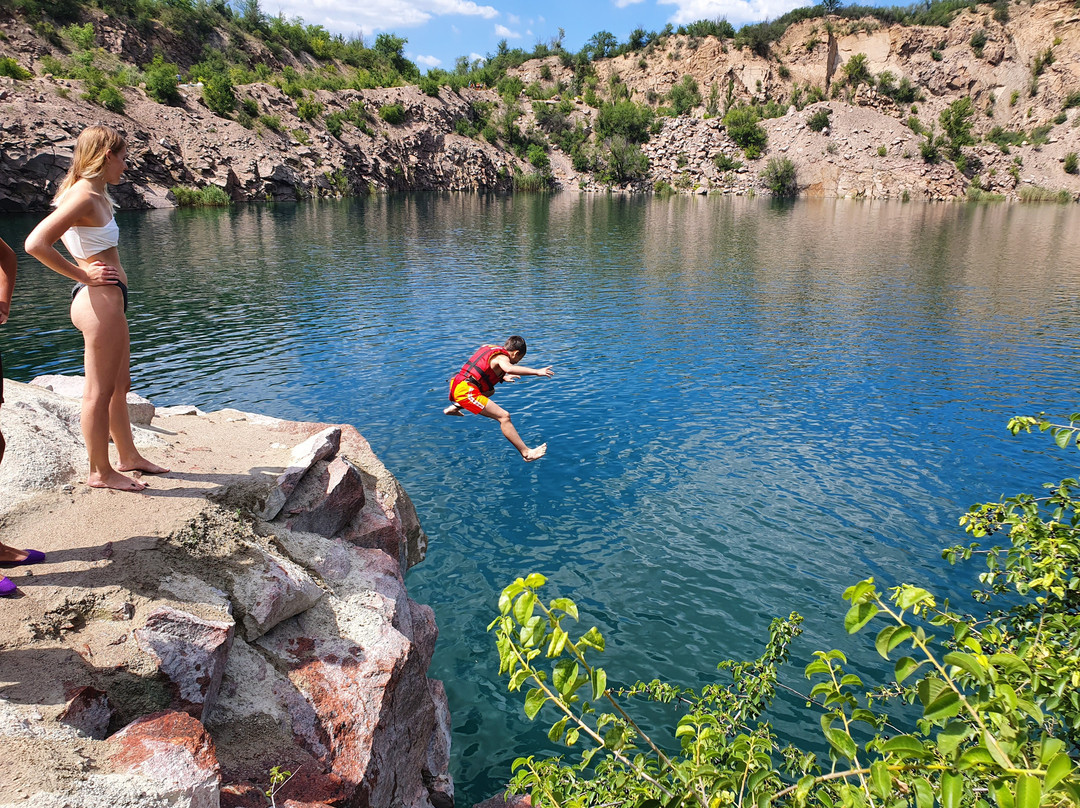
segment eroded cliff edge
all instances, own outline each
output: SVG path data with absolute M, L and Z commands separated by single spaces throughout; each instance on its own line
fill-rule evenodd
M 90 489 L 79 481 L 86 466 L 78 433 L 79 401 L 46 389 L 7 381 L 0 417 L 9 450 L 0 471 L 0 530 L 4 543 L 41 549 L 49 555 L 44 564 L 7 570 L 20 594 L 0 603 L 0 805 L 133 807 L 263 806 L 273 766 L 295 773 L 275 796 L 277 805 L 392 806 L 446 808 L 454 803 L 449 769 L 450 721 L 442 684 L 426 677 L 437 634 L 433 610 L 410 599 L 402 580 L 407 568 L 423 559 L 427 542 L 409 498 L 354 427 L 285 421 L 229 410 L 205 414 L 193 408 L 169 408 L 134 432 L 143 451 L 173 469 L 142 495 Z

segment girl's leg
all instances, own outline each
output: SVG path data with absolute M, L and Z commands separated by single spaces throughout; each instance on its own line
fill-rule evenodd
M 124 339 L 124 349 L 121 357 L 116 380 L 109 407 L 109 427 L 111 438 L 118 451 L 119 459 L 117 467 L 120 471 L 139 471 L 156 474 L 165 473 L 168 469 L 157 465 L 144 458 L 134 444 L 126 398 L 127 393 L 130 389 L 130 346 L 129 337 Z M 125 319 L 125 333 L 127 336 L 126 317 Z
M 71 311 L 72 323 L 83 333 L 85 346 L 84 357 L 86 379 L 82 403 L 81 426 L 89 457 L 90 471 L 86 483 L 92 487 L 106 487 L 140 492 L 145 485 L 122 474 L 112 467 L 108 448 L 110 429 L 111 402 L 128 352 L 128 330 L 122 307 L 122 295 L 118 288 L 90 287 L 79 292 L 72 304 Z

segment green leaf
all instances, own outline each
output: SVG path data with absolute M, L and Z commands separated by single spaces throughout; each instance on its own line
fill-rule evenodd
M 569 636 L 565 630 L 557 625 L 553 630 L 546 656 L 550 658 L 554 658 L 560 656 L 564 649 Z
M 943 772 L 940 779 L 940 799 L 942 808 L 960 808 L 963 791 L 963 782 L 962 778 L 959 774 L 952 772 Z
M 957 764 L 958 768 L 965 769 L 978 765 L 987 766 L 991 766 L 995 765 L 994 758 L 985 747 L 980 746 L 968 749 L 962 754 Z
M 520 578 L 518 580 L 504 588 L 499 599 L 499 607 L 501 614 L 505 615 L 509 614 L 513 598 L 524 589 Z
M 944 655 L 943 660 L 946 664 L 958 667 L 972 676 L 981 683 L 986 681 L 987 673 L 986 667 L 973 655 L 961 652 L 952 652 Z
M 961 708 L 960 696 L 954 691 L 949 689 L 941 692 L 924 710 L 923 717 L 928 720 L 935 721 L 956 716 Z
M 1000 743 L 987 729 L 982 732 L 982 743 L 997 764 L 1004 768 L 1011 768 L 1012 765 Z
M 1014 808 L 1014 800 L 1013 793 L 1009 787 L 1009 781 L 1005 780 L 999 782 L 990 784 L 990 788 L 999 807 L 1000 808 Z
M 852 603 L 855 604 L 863 602 L 873 595 L 875 588 L 873 578 L 869 578 L 847 588 L 843 593 L 842 597 Z
M 830 744 L 838 753 L 851 760 L 856 759 L 858 751 L 857 746 L 852 738 L 845 732 L 841 730 L 830 728 L 825 728 L 824 733 L 826 738 Z
M 543 691 L 537 687 L 529 691 L 526 697 L 524 708 L 525 713 L 530 720 L 534 719 L 547 699 Z
M 513 610 L 513 615 L 519 624 L 525 624 L 532 616 L 536 598 L 532 592 L 525 592 L 519 596 L 514 605 Z
M 607 687 L 607 676 L 605 671 L 598 667 L 593 669 L 591 679 L 593 698 L 595 700 L 599 699 L 606 691 Z
M 895 598 L 897 605 L 902 609 L 908 609 L 925 601 L 932 600 L 932 596 L 926 589 L 906 585 L 901 587 Z
M 936 741 L 939 751 L 946 756 L 950 756 L 954 753 L 961 742 L 967 738 L 971 731 L 969 726 L 961 722 L 949 722 L 941 731 L 937 736 Z
M 604 651 L 604 640 L 600 632 L 596 627 L 592 627 L 581 637 L 580 642 L 599 651 Z
M 578 621 L 578 610 L 575 602 L 568 598 L 555 598 L 549 605 L 549 611 L 561 610 L 574 619 Z
M 1073 765 L 1068 755 L 1064 753 L 1060 753 L 1052 760 L 1047 768 L 1045 779 L 1045 787 L 1046 791 L 1050 791 L 1072 771 Z
M 920 667 L 922 663 L 916 662 L 912 657 L 903 657 L 896 662 L 894 669 L 895 678 L 898 684 L 902 683 L 909 676 Z
M 569 746 L 573 746 L 577 741 L 581 732 L 576 728 L 572 728 L 571 730 L 567 732 L 566 737 L 565 743 Z
M 907 626 L 887 626 L 879 632 L 875 641 L 875 646 L 878 652 L 883 658 L 888 659 L 891 652 L 899 645 L 911 636 L 912 632 L 911 628 Z
M 548 738 L 553 742 L 559 742 L 562 737 L 567 722 L 569 717 L 565 716 L 552 725 L 552 726 L 548 733 Z
M 1041 784 L 1040 779 L 1032 775 L 1022 775 L 1017 778 L 1015 794 L 1015 808 L 1039 808 L 1041 796 Z
M 900 735 L 886 740 L 881 746 L 881 752 L 889 754 L 893 754 L 900 758 L 904 758 L 915 757 L 922 758 L 926 756 L 927 752 L 921 740 L 912 735 Z
M 859 602 L 852 606 L 847 613 L 844 620 L 844 624 L 846 631 L 850 634 L 856 633 L 862 628 L 877 614 L 879 610 L 876 604 L 868 602 Z
M 916 804 L 917 808 L 933 808 L 934 802 L 934 793 L 931 785 L 927 779 L 923 778 L 917 778 L 910 783 L 913 787 L 916 795 Z
M 526 588 L 535 589 L 539 588 L 545 585 L 547 579 L 542 574 L 536 573 L 532 573 L 525 577 L 523 584 Z
M 892 788 L 892 776 L 885 761 L 877 760 L 871 766 L 871 780 L 878 794 L 883 798 L 887 798 L 891 792 Z
M 553 669 L 552 683 L 557 691 L 566 699 L 573 693 L 576 688 L 576 683 L 580 669 L 578 663 L 572 659 L 563 659 L 556 664 Z
M 1072 431 L 1070 430 L 1061 429 L 1056 432 L 1055 436 L 1055 441 L 1058 447 L 1062 449 L 1067 448 L 1071 437 L 1072 437 Z M 1018 808 L 1022 808 L 1021 807 L 1018 799 Z

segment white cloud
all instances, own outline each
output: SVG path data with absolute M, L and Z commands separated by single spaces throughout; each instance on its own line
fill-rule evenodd
M 618 8 L 623 8 L 643 2 L 643 0 L 613 0 L 613 4 Z M 663 0 L 659 0 L 659 2 L 663 2 Z M 673 2 L 675 0 L 670 0 Z
M 689 23 L 704 19 L 712 20 L 723 17 L 736 24 L 774 19 L 791 10 L 807 4 L 802 0 L 657 0 L 658 5 L 675 5 L 676 9 L 669 21 L 677 25 Z M 632 2 L 634 0 L 613 0 L 616 4 Z
M 508 23 L 512 25 L 520 25 L 521 21 L 520 15 L 512 14 L 508 14 L 507 19 Z
M 422 55 L 414 56 L 412 60 L 418 64 L 431 68 L 440 66 L 442 62 L 440 59 L 434 56 Z
M 471 63 L 479 61 L 482 62 L 486 62 L 486 57 L 480 54 L 475 52 L 471 52 L 468 57 L 470 62 Z
M 379 3 L 357 3 L 352 0 L 278 0 L 276 6 L 266 2 L 263 7 L 267 14 L 282 14 L 288 19 L 298 17 L 308 24 L 322 25 L 333 33 L 369 35 L 376 31 L 394 31 L 422 26 L 434 17 L 452 15 L 475 16 L 492 20 L 500 14 L 493 6 L 478 4 L 469 0 L 383 0 Z
M 500 24 L 495 24 L 495 35 L 508 39 L 519 39 L 522 35 L 518 32 L 516 32 Z

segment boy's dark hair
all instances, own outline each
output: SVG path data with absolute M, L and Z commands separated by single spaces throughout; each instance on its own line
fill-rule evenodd
M 509 352 L 521 351 L 520 352 L 523 357 L 527 351 L 526 341 L 520 336 L 515 335 L 508 338 L 504 344 L 504 348 Z

